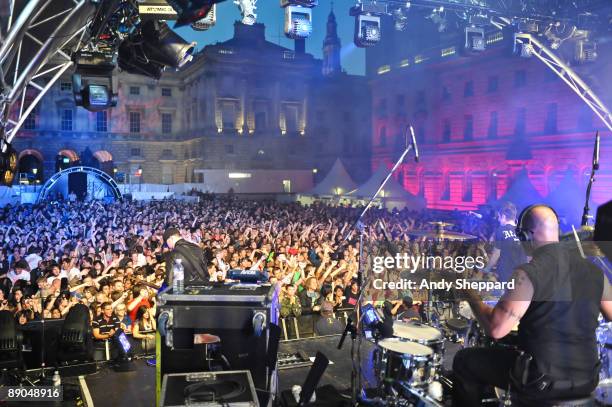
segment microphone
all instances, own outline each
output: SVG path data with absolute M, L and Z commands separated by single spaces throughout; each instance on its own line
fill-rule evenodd
M 483 217 L 483 215 L 472 211 L 468 211 L 469 214 L 479 219 L 482 219 Z
M 352 327 L 352 320 L 349 316 L 349 318 L 347 318 L 347 323 L 345 328 L 342 334 L 341 338 L 337 347 L 337 349 L 341 349 L 348 333 L 351 331 Z
M 411 124 L 409 127 L 411 135 L 411 140 L 412 146 L 414 150 L 415 154 L 415 162 L 419 163 L 419 157 L 418 146 L 416 140 L 415 133 L 413 128 Z
M 600 138 L 599 131 L 597 131 L 596 136 L 594 151 L 593 158 L 593 169 L 598 170 L 599 168 L 599 162 L 600 142 Z

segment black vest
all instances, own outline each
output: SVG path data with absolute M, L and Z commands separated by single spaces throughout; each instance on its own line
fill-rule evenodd
M 527 264 L 520 266 L 528 275 L 534 287 L 533 299 L 519 326 L 519 347 L 533 356 L 540 372 L 556 379 L 589 380 L 597 375 L 598 361 L 598 354 L 595 331 L 597 327 L 604 284 L 604 276 L 602 271 L 587 260 L 581 258 L 577 251 L 564 247 L 563 244 L 554 243 L 541 247 L 534 252 L 532 260 Z

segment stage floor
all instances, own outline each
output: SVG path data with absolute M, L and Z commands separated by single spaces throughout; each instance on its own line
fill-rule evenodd
M 83 393 L 85 399 L 90 396 L 88 407 L 151 407 L 155 405 L 155 367 L 148 366 L 144 359 L 134 361 L 134 370 L 129 372 L 116 372 L 109 367 L 103 365 L 98 372 L 86 377 L 82 386 Z M 282 342 L 279 348 L 279 353 L 292 353 L 300 351 L 313 358 L 319 350 L 331 361 L 318 386 L 331 385 L 341 391 L 350 389 L 352 364 L 350 356 L 351 343 L 350 338 L 345 341 L 343 349 L 337 350 L 340 335 L 321 337 Z M 290 389 L 294 385 L 302 385 L 311 367 L 298 367 L 279 370 L 279 391 Z M 367 380 L 373 380 L 372 367 L 369 360 L 373 345 L 367 341 L 362 341 L 362 372 Z M 452 363 L 452 358 L 460 346 L 453 343 L 446 343 L 445 367 L 449 370 Z

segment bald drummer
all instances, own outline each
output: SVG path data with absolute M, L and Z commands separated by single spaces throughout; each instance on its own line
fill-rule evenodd
M 612 317 L 612 290 L 602 271 L 573 251 L 566 250 L 559 242 L 559 221 L 554 209 L 544 205 L 533 205 L 524 209 L 519 216 L 516 233 L 531 261 L 516 268 L 512 276 L 516 283 L 514 290 L 508 290 L 494 307 L 487 305 L 472 291 L 463 291 L 473 312 L 486 334 L 496 339 L 504 338 L 519 321 L 519 349 L 477 348 L 463 349 L 456 354 L 453 365 L 454 376 L 453 401 L 455 406 L 480 406 L 489 386 L 507 389 L 511 380 L 510 369 L 520 372 L 520 377 L 512 377 L 512 390 L 525 404 L 542 405 L 551 400 L 572 399 L 588 396 L 596 387 L 598 380 L 598 357 L 595 333 L 600 310 L 609 321 Z M 519 350 L 531 357 L 530 369 L 523 369 L 525 357 L 519 358 Z

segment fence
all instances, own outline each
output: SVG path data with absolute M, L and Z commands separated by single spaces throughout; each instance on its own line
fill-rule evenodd
M 317 323 L 326 318 L 317 313 L 311 314 L 304 314 L 297 317 L 293 316 L 283 317 L 280 318 L 280 325 L 282 333 L 281 341 L 286 341 L 322 336 L 317 333 Z M 353 308 L 338 309 L 328 318 L 338 321 L 342 327 L 346 326 L 348 318 L 354 310 Z M 333 333 L 341 333 L 341 331 Z

